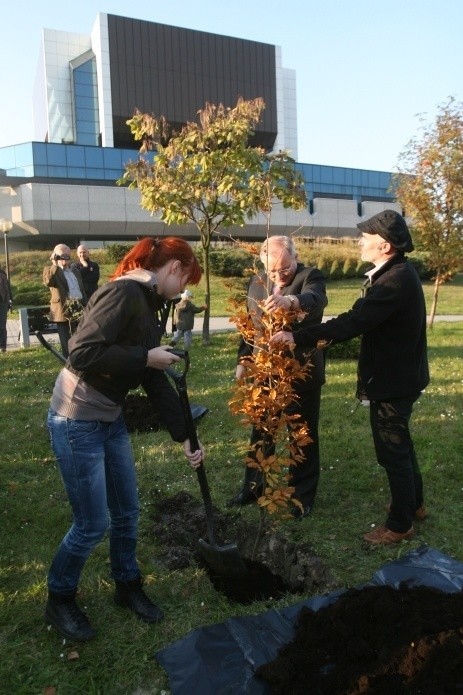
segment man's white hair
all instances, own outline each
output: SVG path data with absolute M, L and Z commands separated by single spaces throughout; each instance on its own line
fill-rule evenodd
M 282 236 L 271 236 L 262 243 L 260 255 L 262 262 L 265 262 L 268 255 L 286 251 L 290 254 L 291 258 L 295 259 L 297 256 L 297 251 L 292 237 L 285 236 L 281 235 Z
M 57 255 L 70 254 L 71 250 L 70 249 L 66 244 L 61 243 L 57 245 L 56 245 L 50 257 L 51 260 L 53 260 L 54 256 Z

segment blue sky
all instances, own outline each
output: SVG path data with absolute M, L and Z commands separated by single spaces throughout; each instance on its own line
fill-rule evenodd
M 2 67 L 0 71 L 0 92 L 4 98 L 0 114 L 0 147 L 32 140 L 32 96 L 42 28 L 90 34 L 98 11 L 264 42 L 281 46 L 284 67 L 296 69 L 299 161 L 312 163 L 391 171 L 395 169 L 400 155 L 410 138 L 419 133 L 419 113 L 429 122 L 434 120 L 437 107 L 451 96 L 463 102 L 463 3 L 459 0 L 367 0 L 234 0 L 230 3 L 211 0 L 168 2 L 157 0 L 139 0 L 136 4 L 115 0 L 73 0 L 69 3 L 53 0 L 41 3 L 27 0 L 22 3 L 7 3 L 2 6 Z

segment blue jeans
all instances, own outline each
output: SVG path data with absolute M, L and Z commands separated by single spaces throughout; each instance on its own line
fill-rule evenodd
M 72 420 L 58 415 L 50 408 L 47 420 L 50 439 L 72 509 L 73 523 L 64 537 L 52 562 L 48 576 L 48 589 L 54 593 L 67 594 L 76 591 L 83 567 L 92 550 L 104 537 L 109 527 L 110 562 L 112 578 L 117 581 L 129 581 L 141 577 L 136 558 L 136 548 L 139 508 L 135 468 L 133 454 L 125 423 L 122 415 L 114 422 Z
M 184 344 L 184 349 L 189 350 L 192 344 L 192 330 L 183 330 L 179 329 L 174 332 L 173 340 L 176 344 L 183 336 Z

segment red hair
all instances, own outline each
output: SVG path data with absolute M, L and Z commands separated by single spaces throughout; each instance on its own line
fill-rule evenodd
M 171 260 L 179 260 L 182 267 L 188 274 L 188 283 L 195 285 L 199 283 L 202 273 L 199 263 L 194 254 L 190 245 L 185 241 L 177 237 L 165 237 L 159 238 L 147 237 L 142 239 L 125 255 L 116 268 L 111 278 L 113 280 L 137 268 L 153 271 L 162 267 Z

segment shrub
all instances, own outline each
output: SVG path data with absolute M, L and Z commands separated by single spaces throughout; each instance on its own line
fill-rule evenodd
M 358 359 L 360 352 L 361 337 L 356 337 L 341 343 L 337 343 L 326 348 L 327 357 L 331 359 Z
M 44 306 L 50 303 L 50 292 L 48 288 L 44 286 L 45 287 L 23 287 L 17 292 L 13 292 L 14 304 L 16 308 L 21 307 L 31 307 Z
M 353 258 L 346 258 L 342 270 L 343 276 L 346 278 L 354 278 L 356 275 L 356 264 Z
M 343 274 L 342 269 L 341 263 L 338 259 L 334 259 L 331 265 L 331 267 L 329 273 L 329 279 L 332 280 L 337 280 L 341 278 Z
M 231 248 L 230 249 L 210 250 L 209 257 L 211 272 L 215 275 L 222 277 L 244 277 L 246 269 L 252 267 L 253 261 L 252 255 L 244 250 Z
M 417 256 L 408 257 L 408 259 L 415 268 L 421 280 L 429 280 L 433 278 L 434 272 L 427 266 L 425 258 Z
M 318 259 L 317 265 L 316 267 L 323 273 L 325 277 L 328 277 L 331 264 L 328 261 L 326 257 L 322 256 Z
M 107 245 L 106 251 L 107 261 L 110 263 L 118 264 L 122 259 L 130 250 L 135 244 L 131 243 L 123 244 L 119 243 Z

